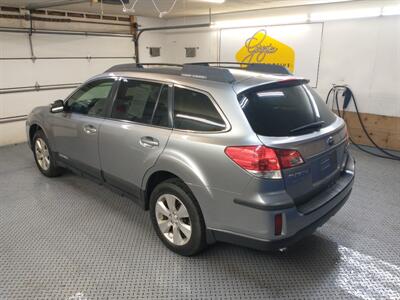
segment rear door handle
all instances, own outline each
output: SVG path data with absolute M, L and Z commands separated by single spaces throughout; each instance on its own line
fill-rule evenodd
M 96 134 L 97 130 L 97 128 L 92 125 L 88 124 L 89 125 L 84 125 L 83 127 L 83 131 L 87 134 L 93 135 L 91 134 Z
M 158 147 L 159 145 L 159 141 L 152 137 L 146 136 L 141 138 L 139 142 L 140 145 L 147 148 L 151 148 Z

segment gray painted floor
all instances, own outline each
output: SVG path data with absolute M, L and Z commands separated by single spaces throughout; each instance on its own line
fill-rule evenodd
M 116 194 L 103 187 L 70 173 L 55 179 L 47 179 L 38 172 L 28 147 L 24 144 L 0 148 L 0 299 L 107 299 L 220 298 L 249 299 L 284 298 L 345 299 L 350 298 L 373 299 L 400 299 L 400 163 L 371 157 L 359 152 L 354 151 L 357 161 L 357 178 L 352 196 L 343 209 L 315 234 L 291 248 L 285 253 L 264 253 L 225 244 L 217 244 L 198 257 L 186 258 L 175 255 L 164 247 L 153 232 L 148 215 L 131 201 Z

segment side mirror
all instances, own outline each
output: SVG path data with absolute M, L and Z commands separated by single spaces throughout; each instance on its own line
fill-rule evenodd
M 53 113 L 58 113 L 64 111 L 64 104 L 63 100 L 57 100 L 53 102 L 50 106 L 50 112 Z

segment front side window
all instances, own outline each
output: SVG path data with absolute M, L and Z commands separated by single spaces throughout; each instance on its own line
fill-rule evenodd
M 161 91 L 162 85 L 157 83 L 147 82 L 135 80 L 125 80 L 127 79 L 121 81 L 120 85 L 112 110 L 111 118 L 136 122 L 147 124 L 151 124 L 157 102 Z
M 226 128 L 225 123 L 210 99 L 204 94 L 183 88 L 176 87 L 174 93 L 174 128 L 186 130 L 199 131 L 220 131 Z
M 105 113 L 106 104 L 111 92 L 114 81 L 114 79 L 104 79 L 91 82 L 78 89 L 68 100 L 66 104 L 66 111 L 76 113 L 92 116 L 102 117 Z

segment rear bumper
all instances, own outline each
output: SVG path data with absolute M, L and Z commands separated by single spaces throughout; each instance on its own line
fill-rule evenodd
M 344 190 L 338 195 L 334 198 L 340 202 L 335 206 L 324 215 L 320 218 L 300 230 L 295 234 L 289 237 L 281 239 L 273 240 L 264 240 L 250 237 L 242 235 L 238 235 L 231 232 L 217 231 L 213 231 L 213 235 L 217 241 L 225 242 L 243 246 L 259 250 L 266 251 L 271 251 L 276 250 L 287 247 L 295 243 L 303 238 L 312 234 L 317 228 L 321 226 L 325 223 L 334 215 L 339 211 L 349 198 L 351 191 L 353 180 L 352 181 L 348 188 Z
M 348 199 L 351 193 L 354 181 L 354 160 L 350 155 L 346 167 L 346 168 L 337 184 L 325 192 L 329 196 L 322 202 L 317 199 L 311 199 L 306 207 L 275 208 L 270 210 L 264 207 L 252 207 L 253 213 L 255 217 L 253 220 L 257 220 L 261 215 L 264 219 L 265 223 L 269 228 L 263 228 L 264 235 L 257 234 L 257 236 L 249 232 L 244 233 L 233 230 L 211 230 L 216 241 L 226 242 L 244 246 L 260 250 L 277 250 L 288 246 L 313 233 L 316 229 L 324 224 L 334 215 L 338 212 Z M 279 236 L 275 236 L 273 232 L 274 225 L 273 221 L 276 213 L 282 213 L 284 222 L 283 233 Z M 252 219 L 247 218 L 247 222 L 243 224 L 243 228 L 250 227 L 254 228 Z

